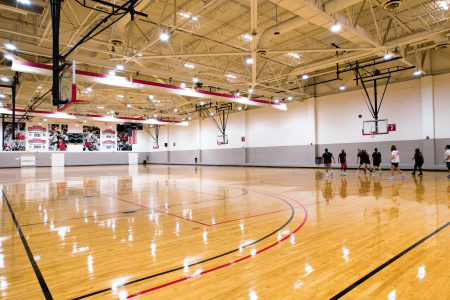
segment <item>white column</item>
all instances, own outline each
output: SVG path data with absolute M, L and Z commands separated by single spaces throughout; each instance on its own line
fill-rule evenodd
M 430 140 L 435 138 L 435 124 L 434 101 L 433 78 L 434 76 L 426 76 L 421 78 L 422 107 L 422 124 L 423 140 L 428 136 Z
M 197 137 L 196 135 L 197 141 L 197 160 L 199 164 L 201 161 L 201 119 L 199 119 L 195 122 L 197 122 Z
M 421 78 L 421 90 L 422 112 L 422 135 L 423 143 L 422 152 L 425 160 L 424 167 L 433 166 L 435 165 L 435 123 L 434 100 L 433 76 L 425 76 Z
M 315 165 L 315 158 L 317 155 L 318 145 L 317 122 L 317 105 L 315 96 L 305 100 L 308 105 L 308 120 L 307 127 L 304 131 L 308 136 L 309 141 L 310 145 L 309 158 L 309 162 L 311 165 Z

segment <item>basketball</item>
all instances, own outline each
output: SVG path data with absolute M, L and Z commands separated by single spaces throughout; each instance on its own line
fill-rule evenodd
M 360 114 L 359 113 L 358 118 L 362 118 L 362 115 Z

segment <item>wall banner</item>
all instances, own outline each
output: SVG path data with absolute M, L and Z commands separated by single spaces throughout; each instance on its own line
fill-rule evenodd
M 100 128 L 95 126 L 83 126 L 83 151 L 100 151 Z

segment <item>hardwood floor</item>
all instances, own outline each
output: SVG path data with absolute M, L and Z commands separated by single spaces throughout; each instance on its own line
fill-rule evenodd
M 6 198 L 1 201 L 0 256 L 0 296 L 5 299 L 264 299 L 450 299 L 450 257 L 450 183 L 445 172 L 426 172 L 423 178 L 408 175 L 402 182 L 399 175 L 393 182 L 388 180 L 389 174 L 372 176 L 350 170 L 344 178 L 335 169 L 333 178 L 326 178 L 323 170 L 310 169 L 140 165 L 21 169 L 1 169 L 0 184 Z M 19 227 L 15 225 L 12 211 Z

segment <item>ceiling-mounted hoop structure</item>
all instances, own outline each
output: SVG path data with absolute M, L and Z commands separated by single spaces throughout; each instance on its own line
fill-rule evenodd
M 202 112 L 206 112 L 208 116 L 216 127 L 217 127 L 221 134 L 218 138 L 217 144 L 220 145 L 224 144 L 228 144 L 228 138 L 226 134 L 226 129 L 229 113 L 233 109 L 233 104 L 231 103 L 222 104 L 221 106 L 215 105 L 217 106 L 213 107 L 211 101 L 210 103 L 196 107 L 196 110 Z M 215 119 L 214 114 L 210 111 L 215 110 L 219 117 L 219 122 Z M 209 104 L 209 110 L 208 106 Z
M 159 149 L 159 135 L 160 125 L 156 124 L 154 125 L 149 125 L 149 127 L 143 126 L 144 130 L 151 136 L 154 141 L 153 144 L 153 149 Z M 154 134 L 152 133 L 150 128 L 154 128 Z
M 401 59 L 401 57 L 397 57 L 392 59 L 386 60 L 382 57 L 376 57 L 378 58 L 362 61 L 364 62 L 355 61 L 355 63 L 347 62 L 347 66 L 341 71 L 339 71 L 339 64 L 337 64 L 337 75 L 350 71 L 354 72 L 356 84 L 358 86 L 360 82 L 363 87 L 367 100 L 365 97 L 364 99 L 369 110 L 374 120 L 378 120 L 380 110 L 392 73 L 404 71 L 410 69 L 417 68 L 414 66 L 406 67 L 398 66 L 381 69 L 375 69 L 369 72 L 365 70 L 366 67 L 373 66 L 387 62 L 390 62 L 394 60 Z M 378 100 L 378 83 L 383 80 L 387 80 L 383 92 L 382 97 Z M 370 82 L 373 83 L 374 92 L 372 101 L 368 92 L 366 83 Z M 364 70 L 363 74 L 360 70 Z

